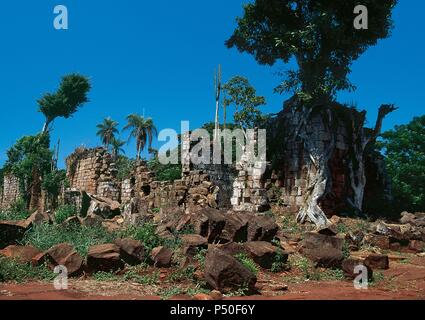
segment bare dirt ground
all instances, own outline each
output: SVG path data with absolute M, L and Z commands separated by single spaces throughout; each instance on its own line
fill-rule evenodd
M 382 280 L 376 283 L 367 290 L 356 290 L 351 281 L 306 281 L 295 283 L 284 283 L 285 279 L 292 275 L 288 274 L 284 278 L 280 275 L 265 274 L 261 273 L 258 281 L 259 295 L 247 297 L 228 297 L 224 299 L 265 300 L 425 300 L 425 258 L 411 256 L 407 262 L 391 261 L 391 269 L 382 272 L 384 276 Z M 70 280 L 69 289 L 61 291 L 55 290 L 52 283 L 35 283 L 17 284 L 9 283 L 0 285 L 0 300 L 159 300 L 162 298 L 152 293 L 157 291 L 158 286 L 150 286 L 133 283 L 107 282 L 102 282 L 91 280 Z M 192 299 L 188 296 L 179 295 L 173 299 Z

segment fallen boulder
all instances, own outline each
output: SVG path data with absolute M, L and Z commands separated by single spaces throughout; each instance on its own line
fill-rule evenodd
M 50 223 L 51 221 L 50 217 L 47 213 L 36 211 L 26 220 L 26 223 L 30 225 L 30 224 L 37 225 L 45 223 Z
M 171 267 L 172 263 L 172 258 L 174 253 L 172 250 L 162 246 L 153 249 L 151 253 L 151 258 L 153 262 L 155 267 L 162 268 L 167 268 Z
M 208 240 L 205 238 L 199 235 L 194 234 L 190 234 L 188 235 L 183 235 L 180 237 L 183 245 L 183 253 L 184 255 L 193 257 L 197 254 L 200 249 L 204 249 L 208 248 Z
M 205 260 L 205 279 L 212 288 L 223 293 L 227 293 L 232 291 L 246 288 L 251 292 L 255 291 L 255 286 L 257 279 L 253 273 L 232 256 L 227 254 L 215 247 L 210 246 Z
M 21 221 L 0 221 L 0 250 L 10 245 L 20 244 L 19 243 L 23 238 L 25 233 L 32 224 L 28 221 L 25 220 Z
M 73 276 L 71 275 L 76 275 L 81 273 L 83 268 L 83 259 L 77 252 L 72 245 L 66 243 L 62 243 L 55 246 L 49 249 L 47 253 L 56 263 L 56 265 L 61 265 L 67 268 L 68 275 Z
M 425 251 L 425 242 L 418 240 L 411 240 L 409 244 L 409 249 L 414 252 L 416 253 L 420 253 Z
M 127 264 L 132 265 L 137 265 L 142 263 L 145 259 L 145 249 L 143 245 L 140 241 L 132 239 L 127 238 L 125 239 L 115 239 L 114 244 L 118 246 L 120 250 L 120 256 Z
M 371 254 L 364 260 L 365 265 L 373 269 L 373 270 L 377 269 L 381 270 L 385 270 L 389 269 L 389 258 L 387 255 Z
M 87 258 L 87 267 L 90 272 L 103 271 L 105 272 L 116 271 L 124 268 L 124 264 L 121 258 L 120 253 L 120 249 L 117 245 L 113 244 L 104 244 L 90 247 Z
M 368 280 L 372 281 L 373 277 L 373 270 L 368 266 L 366 266 L 363 260 L 355 258 L 347 258 L 349 259 L 345 259 L 342 263 L 342 267 L 341 267 L 343 271 L 345 276 L 349 279 L 354 279 L 361 274 L 359 273 L 361 272 L 356 272 L 356 268 L 360 266 L 362 266 L 366 267 L 367 271 Z
M 304 235 L 304 240 L 302 241 L 300 250 L 302 254 L 303 254 L 315 263 L 317 267 L 330 268 L 337 268 L 341 267 L 344 256 L 342 251 L 344 243 L 344 239 L 339 238 L 339 237 L 323 235 L 318 233 L 310 232 Z
M 119 202 L 106 198 L 88 194 L 91 200 L 89 210 L 88 208 L 87 215 L 96 215 L 100 216 L 105 219 L 109 219 L 121 214 L 121 210 L 120 209 L 121 205 Z
M 279 249 L 268 242 L 262 241 L 257 241 L 253 242 L 248 242 L 244 244 L 244 247 L 254 261 L 260 266 L 265 269 L 271 269 L 273 264 L 276 260 L 278 253 Z M 283 260 L 285 260 L 281 262 L 286 262 L 288 258 L 288 253 L 281 253 L 283 256 Z
M 248 224 L 249 218 L 242 213 L 227 213 L 226 216 L 225 225 L 222 232 L 220 236 L 220 243 L 233 242 L 246 242 L 248 238 Z
M 248 241 L 264 241 L 271 242 L 275 237 L 279 229 L 279 227 L 276 223 L 273 217 L 262 215 L 255 215 L 250 218 L 248 225 Z
M 197 212 L 192 215 L 191 219 L 191 223 L 195 230 L 195 233 L 204 237 L 208 239 L 208 243 L 214 243 L 219 242 L 221 234 L 225 226 L 226 222 L 226 218 L 224 214 L 220 211 L 216 209 L 210 208 L 204 208 Z
M 21 263 L 30 263 L 35 256 L 40 255 L 41 251 L 31 246 L 21 246 L 11 245 L 0 251 L 0 255 L 8 258 L 17 260 Z
M 372 246 L 385 250 L 389 250 L 390 248 L 390 239 L 388 236 L 382 235 L 371 234 L 367 234 L 365 237 L 363 242 Z

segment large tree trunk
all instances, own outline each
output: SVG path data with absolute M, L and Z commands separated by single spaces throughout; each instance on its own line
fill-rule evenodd
M 366 182 L 366 176 L 365 157 L 368 145 L 375 141 L 380 132 L 384 116 L 396 109 L 391 105 L 381 106 L 377 122 L 374 130 L 366 130 L 364 126 L 367 112 L 362 112 L 334 103 L 312 107 L 303 106 L 295 99 L 288 102 L 283 124 L 286 131 L 284 163 L 284 176 L 287 192 L 293 193 L 297 188 L 286 182 L 296 180 L 305 179 L 306 184 L 298 195 L 297 200 L 302 197 L 301 205 L 297 202 L 299 209 L 297 219 L 300 223 L 311 222 L 320 227 L 325 226 L 330 223 L 325 212 L 336 214 L 335 208 L 343 205 L 352 207 L 356 214 L 362 213 Z M 338 161 L 336 165 L 345 167 L 347 173 L 339 178 L 338 185 L 334 186 L 333 175 L 340 177 L 341 173 L 334 172 L 330 165 L 334 160 Z M 341 194 L 341 178 L 343 182 L 343 190 Z M 285 195 L 291 199 L 294 194 Z M 334 197 L 337 190 L 339 197 Z M 333 210 L 329 205 L 335 206 Z
M 304 204 L 298 214 L 297 221 L 304 224 L 307 220 L 321 227 L 328 225 L 329 221 L 325 213 L 319 205 L 320 200 L 329 192 L 332 183 L 332 179 L 328 164 L 331 158 L 335 145 L 335 140 L 333 136 L 328 146 L 320 146 L 316 144 L 314 139 L 308 131 L 308 124 L 313 109 L 301 109 L 300 121 L 295 135 L 301 139 L 305 150 L 309 155 L 311 163 L 310 169 L 307 176 L 308 185 L 305 191 Z M 332 112 L 327 108 L 322 112 L 327 119 L 323 121 L 329 132 L 330 130 L 330 125 L 333 121 Z

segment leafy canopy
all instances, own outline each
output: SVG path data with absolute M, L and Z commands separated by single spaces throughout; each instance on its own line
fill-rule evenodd
M 7 152 L 7 159 L 4 170 L 9 173 L 11 173 L 17 177 L 23 182 L 31 182 L 33 170 L 37 170 L 41 174 L 49 172 L 50 173 L 53 153 L 49 148 L 50 139 L 48 134 L 40 134 L 33 136 L 26 136 L 18 140 L 15 145 L 10 148 Z
M 237 108 L 234 117 L 235 123 L 246 129 L 253 128 L 261 124 L 264 119 L 264 117 L 259 109 L 259 107 L 266 104 L 266 99 L 262 96 L 257 96 L 256 90 L 249 82 L 246 78 L 239 76 L 235 76 L 226 83 L 223 87 L 223 89 L 226 95 L 224 102 L 227 106 L 233 105 Z
M 140 156 L 147 143 L 150 149 L 152 145 L 153 137 L 157 135 L 157 129 L 152 119 L 150 118 L 145 118 L 137 114 L 132 114 L 127 117 L 127 124 L 124 128 L 124 130 L 130 130 L 129 140 L 134 137 L 136 141 L 137 153 L 137 160 L 140 160 Z
M 88 78 L 78 74 L 71 74 L 63 77 L 58 90 L 54 93 L 45 94 L 42 98 L 38 100 L 39 107 L 39 111 L 43 113 L 46 119 L 44 131 L 47 131 L 50 123 L 58 117 L 69 118 L 85 103 L 89 101 L 87 95 L 91 88 L 91 86 Z
M 96 126 L 98 130 L 96 134 L 98 136 L 99 136 L 102 141 L 102 142 L 107 148 L 111 145 L 112 141 L 116 139 L 116 134 L 118 134 L 118 122 L 115 121 L 109 117 L 104 119 L 102 123 Z
M 414 119 L 407 125 L 396 126 L 394 130 L 391 130 L 382 134 L 383 140 L 378 144 L 385 153 L 388 172 L 392 179 L 392 188 L 396 203 L 399 209 L 413 211 L 421 211 L 425 210 L 425 115 Z
M 391 13 L 398 0 L 364 0 L 360 2 L 356 0 L 340 0 L 336 1 L 322 0 L 256 0 L 255 2 L 245 5 L 243 17 L 237 19 L 238 26 L 226 44 L 229 48 L 236 47 L 240 51 L 252 54 L 260 64 L 273 65 L 279 60 L 288 63 L 294 57 L 298 65 L 298 70 L 292 70 L 288 72 L 286 80 L 277 88 L 278 92 L 293 92 L 305 100 L 318 99 L 332 99 L 338 90 L 355 89 L 348 79 L 352 62 L 357 59 L 371 46 L 375 45 L 379 39 L 388 37 L 393 25 Z M 354 9 L 360 3 L 368 8 L 369 25 L 367 30 L 356 30 L 352 24 L 355 18 Z

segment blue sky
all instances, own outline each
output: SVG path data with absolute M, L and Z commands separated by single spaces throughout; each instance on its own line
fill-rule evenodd
M 90 77 L 93 85 L 89 102 L 72 119 L 55 121 L 52 142 L 61 139 L 61 167 L 64 158 L 80 145 L 91 147 L 100 144 L 96 134 L 96 125 L 109 115 L 123 125 L 127 114 L 138 113 L 153 117 L 158 129 L 179 128 L 181 120 L 190 120 L 192 129 L 214 119 L 213 73 L 217 65 L 221 62 L 225 81 L 235 75 L 242 75 L 248 78 L 261 94 L 269 100 L 263 112 L 279 112 L 285 97 L 273 94 L 273 89 L 280 81 L 276 73 L 282 66 L 269 67 L 259 66 L 251 56 L 227 49 L 223 43 L 231 34 L 235 26 L 235 18 L 242 14 L 242 0 L 175 1 L 171 0 L 153 1 L 125 0 L 118 1 L 84 0 L 26 0 L 17 1 L 5 0 L 0 3 L 0 114 L 2 122 L 0 142 L 0 165 L 6 160 L 6 151 L 20 136 L 34 134 L 41 130 L 44 118 L 38 111 L 37 101 L 43 93 L 55 90 L 62 75 L 73 72 L 79 72 Z M 396 103 L 401 109 L 387 118 L 384 129 L 408 122 L 415 116 L 424 114 L 424 96 L 425 2 L 421 0 L 402 1 L 394 11 L 395 27 L 392 37 L 371 48 L 354 64 L 351 79 L 358 87 L 357 92 L 340 94 L 340 102 L 356 102 L 359 108 L 368 110 L 368 124 L 373 126 L 379 105 L 383 103 Z M 53 7 L 59 4 L 67 5 L 69 12 L 69 31 L 58 31 L 53 28 Z M 128 155 L 134 156 L 134 143 L 126 147 Z

